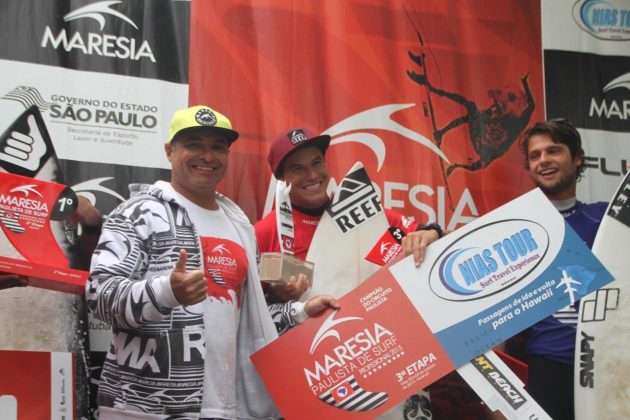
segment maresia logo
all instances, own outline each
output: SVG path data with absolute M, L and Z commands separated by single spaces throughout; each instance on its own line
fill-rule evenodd
M 554 86 L 553 95 L 548 91 L 546 105 L 548 115 L 564 117 L 576 124 L 578 128 L 629 133 L 630 127 L 630 57 L 621 55 L 606 55 L 569 51 L 546 50 L 544 58 L 547 70 L 545 74 L 546 86 Z M 579 93 L 573 88 L 577 83 L 581 86 Z M 614 167 L 611 163 L 607 166 L 619 168 L 615 162 Z
M 223 244 L 222 243 L 216 246 L 212 249 L 212 253 L 217 253 L 221 255 L 225 254 L 223 253 L 231 254 L 230 250 Z
M 206 267 L 207 274 L 215 283 L 222 287 L 226 287 L 226 283 L 221 274 L 221 270 L 216 268 L 223 265 L 234 266 L 236 265 L 236 261 L 232 258 L 228 256 L 224 256 L 224 253 L 231 254 L 228 248 L 222 243 L 212 248 L 211 255 L 207 256 L 206 264 L 207 268 Z
M 100 177 L 96 178 L 90 179 L 78 183 L 72 186 L 72 189 L 80 195 L 88 199 L 92 204 L 96 206 L 97 200 L 97 194 L 103 194 L 103 199 L 99 200 L 99 204 L 102 201 L 110 201 L 112 204 L 108 207 L 113 207 L 120 202 L 125 201 L 124 197 L 114 190 L 103 185 L 103 183 L 114 179 L 113 177 Z M 100 208 L 104 206 L 99 206 Z
M 624 88 L 630 90 L 630 73 L 626 73 L 626 74 L 620 76 L 611 81 L 603 88 L 603 92 L 606 92 L 613 89 L 618 88 Z
M 200 238 L 203 260 L 203 266 L 208 288 L 207 293 L 210 299 L 216 302 L 240 305 L 240 301 L 242 281 L 246 274 L 246 267 L 243 262 L 247 260 L 244 249 L 239 245 L 227 239 L 202 236 Z
M 123 0 L 108 0 L 95 2 L 75 9 L 63 17 L 65 22 L 89 19 L 97 22 L 100 32 L 68 31 L 65 27 L 55 34 L 49 25 L 45 28 L 41 43 L 42 48 L 62 49 L 69 53 L 77 53 L 85 55 L 95 55 L 134 61 L 149 60 L 155 64 L 156 61 L 150 45 L 146 40 L 106 33 L 107 23 L 113 19 L 121 20 L 138 31 L 138 26 L 127 16 L 113 7 L 121 4 Z
M 454 301 L 469 301 L 492 295 L 516 284 L 526 277 L 543 259 L 548 249 L 549 243 L 548 232 L 540 225 L 534 221 L 513 219 L 496 222 L 481 226 L 461 237 L 444 250 L 436 260 L 430 271 L 429 280 L 430 287 L 436 295 L 444 299 Z
M 43 197 L 41 193 L 36 189 L 36 185 L 35 184 L 31 184 L 29 185 L 25 185 L 14 188 L 9 191 L 9 192 L 14 193 L 18 192 L 22 193 L 26 197 L 27 197 L 32 193 L 40 197 Z
M 402 249 L 400 242 L 405 234 L 399 229 L 391 226 L 378 240 L 365 258 L 366 260 L 382 266 L 391 261 Z
M 322 324 L 316 333 L 311 344 L 310 353 L 313 357 L 313 365 L 304 368 L 305 378 L 314 395 L 321 401 L 336 408 L 356 412 L 372 410 L 384 404 L 389 398 L 387 393 L 370 391 L 361 387 L 356 376 L 361 371 L 361 367 L 371 360 L 375 349 L 387 340 L 395 339 L 395 335 L 385 327 L 377 323 L 366 323 L 362 317 L 342 317 L 335 319 L 337 312 L 333 312 Z
M 37 184 L 29 184 L 27 185 L 20 185 L 9 190 L 7 194 L 0 192 L 0 206 L 5 207 L 11 206 L 16 211 L 34 212 L 35 211 L 47 214 L 49 210 L 46 201 L 43 201 L 43 196 L 37 189 Z
M 53 220 L 63 220 L 68 218 L 77 208 L 78 202 L 76 194 L 68 187 L 63 188 L 60 192 L 58 190 L 54 192 L 55 195 L 51 210 L 49 207 L 51 188 L 42 182 L 15 175 L 2 174 L 3 181 L 9 190 L 0 189 L 0 209 L 5 210 L 5 217 L 7 217 L 9 209 L 12 213 L 18 213 L 32 219 L 41 218 L 49 218 Z M 11 189 L 11 185 L 16 185 L 17 182 L 19 184 Z M 21 182 L 27 182 L 25 185 Z
M 574 20 L 582 30 L 599 39 L 617 41 L 625 41 L 630 39 L 630 8 L 627 1 L 619 0 L 579 0 L 574 4 L 572 12 Z
M 610 81 L 603 87 L 600 100 L 592 96 L 589 111 L 589 117 L 623 120 L 624 121 L 630 119 L 630 100 L 619 96 L 624 94 L 630 92 L 630 72 L 621 75 Z M 614 96 L 610 94 L 613 92 L 617 94 Z M 626 96 L 630 99 L 630 94 Z
M 109 15 L 117 17 L 128 23 L 136 29 L 139 29 L 133 21 L 123 14 L 115 10 L 111 9 L 111 6 L 122 2 L 118 0 L 110 0 L 108 1 L 101 1 L 81 7 L 69 13 L 64 16 L 64 21 L 68 22 L 69 21 L 84 18 L 90 18 L 95 20 L 99 23 L 101 31 L 103 30 L 106 24 L 105 15 Z

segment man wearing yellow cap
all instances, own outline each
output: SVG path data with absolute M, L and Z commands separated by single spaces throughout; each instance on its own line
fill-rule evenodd
M 91 273 L 86 286 L 87 304 L 95 316 L 113 326 L 113 340 L 103 368 L 98 397 L 101 419 L 186 417 L 191 418 L 270 418 L 279 416 L 249 358 L 251 354 L 277 336 L 266 305 L 257 274 L 254 231 L 248 219 L 237 205 L 215 190 L 226 171 L 230 146 L 238 137 L 227 117 L 205 106 L 197 106 L 175 112 L 164 149 L 172 167 L 171 181 L 132 186 L 132 197 L 114 210 L 106 222 L 92 261 Z M 304 309 L 311 315 L 337 303 L 330 297 L 322 296 L 309 301 Z

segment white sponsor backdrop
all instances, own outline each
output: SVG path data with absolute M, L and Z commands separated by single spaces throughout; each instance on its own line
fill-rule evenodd
M 602 33 L 597 35 L 585 29 L 585 24 L 580 17 L 582 11 L 589 10 L 591 18 L 595 10 L 594 1 L 574 0 L 543 0 L 541 13 L 542 17 L 542 33 L 543 49 L 550 49 L 582 52 L 606 55 L 629 55 L 630 25 L 630 16 L 622 19 L 622 9 L 630 14 L 630 0 L 612 0 L 600 3 L 601 18 L 595 20 L 603 24 L 606 19 L 609 23 L 616 20 L 615 24 L 601 25 L 591 25 L 594 30 L 598 30 Z M 618 10 L 614 17 L 610 17 L 610 13 L 605 10 Z
M 630 0 L 613 0 L 602 2 L 587 0 L 542 0 L 542 42 L 545 52 L 552 50 L 583 55 L 576 60 L 581 67 L 568 69 L 566 76 L 577 82 L 571 87 L 560 87 L 547 80 L 545 88 L 547 100 L 561 90 L 574 93 L 573 100 L 580 103 L 577 107 L 583 109 L 581 118 L 571 118 L 581 133 L 588 168 L 583 179 L 578 184 L 578 198 L 584 202 L 609 201 L 623 176 L 628 170 L 630 159 L 630 67 L 630 59 L 625 61 L 623 57 L 630 57 Z M 594 112 L 593 103 L 600 107 L 605 101 L 606 111 Z M 601 62 L 619 63 L 616 68 L 604 67 Z M 550 117 L 561 116 L 563 110 L 556 110 L 556 115 L 549 115 L 548 102 L 546 111 Z M 589 124 L 580 127 L 579 119 L 589 120 Z M 592 129 L 597 119 L 602 129 Z M 614 80 L 618 80 L 614 89 L 607 88 Z M 545 69 L 546 76 L 553 70 Z M 614 99 L 606 98 L 607 95 L 614 95 Z M 614 124 L 618 127 L 613 129 L 609 128 Z M 597 99 L 593 99 L 594 94 L 598 94 Z M 597 67 L 592 63 L 601 63 Z
M 577 187 L 577 197 L 586 202 L 601 201 L 610 201 L 619 183 L 623 177 L 623 170 L 627 171 L 630 160 L 630 133 L 624 133 L 584 129 L 580 129 L 584 147 L 587 158 L 586 163 L 589 167 Z
M 107 213 L 128 195 L 126 185 L 133 182 L 151 182 L 164 176 L 170 166 L 164 154 L 163 145 L 173 111 L 188 106 L 188 70 L 189 4 L 185 1 L 158 0 L 147 2 L 140 0 L 105 1 L 91 0 L 51 0 L 45 2 L 22 0 L 18 2 L 2 2 L 0 6 L 0 93 L 0 134 L 28 107 L 37 104 L 49 132 L 66 182 L 89 197 L 102 212 Z M 28 322 L 24 328 L 15 328 L 13 322 L 4 325 L 16 336 L 14 342 L 2 342 L 2 348 L 50 350 L 50 341 L 58 338 L 60 350 L 66 350 L 66 335 L 55 332 L 68 330 L 75 319 L 67 320 L 66 312 L 82 322 L 83 312 L 76 314 L 71 304 L 37 295 L 36 300 L 13 298 L 21 292 L 37 292 L 34 288 L 2 291 L 4 313 Z M 102 322 L 89 319 L 90 334 L 92 386 L 97 384 L 103 357 L 111 338 L 110 327 Z M 86 389 L 77 387 L 78 415 L 88 415 L 82 402 L 87 396 Z M 35 321 L 25 312 L 32 311 L 32 303 L 42 312 L 42 322 Z M 90 398 L 93 411 L 96 387 L 92 387 Z M 52 304 L 50 310 L 42 309 L 43 302 Z M 37 337 L 35 326 L 44 333 Z M 63 301 L 64 293 L 54 295 Z
M 45 105 L 40 108 L 54 144 L 59 159 L 93 162 L 156 168 L 170 168 L 162 147 L 173 112 L 187 105 L 188 85 L 137 77 L 72 70 L 56 67 L 25 63 L 7 60 L 0 60 L 3 76 L 0 80 L 0 90 L 5 96 L 19 87 L 32 87 L 31 96 L 38 92 Z M 0 127 L 7 127 L 26 108 L 16 100 L 3 98 L 0 102 Z
M 37 94 L 44 104 L 40 107 L 59 159 L 80 161 L 87 164 L 91 162 L 151 168 L 170 168 L 163 147 L 172 113 L 188 104 L 188 85 L 158 80 L 119 75 L 80 71 L 0 59 L 3 76 L 0 80 L 0 132 L 4 131 L 26 108 L 20 101 L 6 98 L 19 96 L 19 92 L 10 94 L 20 87 L 28 87 L 31 99 Z M 91 349 L 97 351 L 107 351 L 111 337 L 110 329 L 99 321 L 90 319 L 90 329 Z

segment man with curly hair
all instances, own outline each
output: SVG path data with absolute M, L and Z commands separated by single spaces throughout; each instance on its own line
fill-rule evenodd
M 607 206 L 605 202 L 586 204 L 576 199 L 576 186 L 584 171 L 584 153 L 579 132 L 570 122 L 564 119 L 552 119 L 547 121 L 541 121 L 529 128 L 521 145 L 525 160 L 525 166 L 536 185 L 541 189 L 590 249 L 593 244 L 594 238 Z M 528 331 L 526 350 L 528 357 L 528 391 L 547 412 L 555 420 L 574 419 L 573 377 L 576 330 L 579 307 L 577 303 L 557 312 L 534 325 Z

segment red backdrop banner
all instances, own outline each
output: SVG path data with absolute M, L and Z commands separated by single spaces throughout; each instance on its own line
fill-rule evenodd
M 525 127 L 544 117 L 540 16 L 540 1 L 389 1 L 376 0 L 336 1 L 225 0 L 192 2 L 190 61 L 190 104 L 204 103 L 228 115 L 242 136 L 233 146 L 229 172 L 220 189 L 238 202 L 254 222 L 268 209 L 271 173 L 265 158 L 271 141 L 282 130 L 293 127 L 308 127 L 333 137 L 327 157 L 333 178 L 339 181 L 355 161 L 361 160 L 380 191 L 383 204 L 423 222 L 436 221 L 450 231 L 534 187 L 525 169 L 518 145 Z

